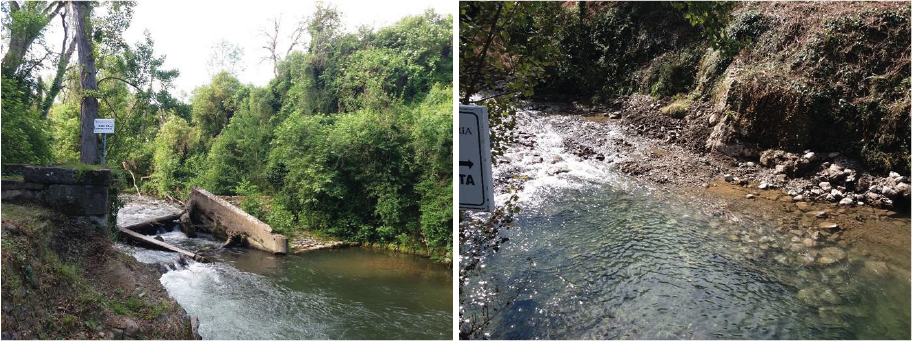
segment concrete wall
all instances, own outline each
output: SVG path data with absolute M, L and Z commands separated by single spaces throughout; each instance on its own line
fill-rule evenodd
M 288 244 L 285 237 L 274 232 L 270 226 L 224 200 L 202 189 L 194 189 L 190 195 L 189 206 L 190 218 L 193 223 L 207 228 L 215 235 L 226 238 L 232 235 L 244 235 L 251 247 L 280 254 L 286 254 L 288 250 Z
M 111 172 L 105 169 L 78 171 L 73 169 L 50 167 L 43 167 L 24 165 L 3 165 L 3 175 L 21 175 L 21 180 L 2 180 L 0 187 L 2 191 L 2 201 L 14 203 L 33 203 L 49 207 L 70 216 L 83 216 L 100 225 L 106 225 L 110 207 L 109 190 L 111 179 Z

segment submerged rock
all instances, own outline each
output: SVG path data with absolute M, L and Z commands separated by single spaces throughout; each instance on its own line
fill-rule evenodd
M 840 228 L 838 224 L 833 222 L 820 222 L 822 223 L 818 224 L 817 229 L 832 232 L 838 230 Z
M 864 268 L 868 271 L 877 275 L 883 276 L 888 274 L 888 268 L 885 262 L 879 261 L 864 261 Z
M 840 248 L 836 247 L 827 247 L 820 250 L 820 257 L 817 262 L 824 265 L 835 263 L 842 260 L 846 258 L 846 252 Z

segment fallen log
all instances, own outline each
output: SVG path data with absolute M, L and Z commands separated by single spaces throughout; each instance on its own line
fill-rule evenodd
M 157 230 L 158 225 L 162 225 L 168 223 L 172 223 L 176 220 L 179 220 L 182 214 L 183 214 L 187 211 L 185 210 L 178 213 L 151 219 L 143 221 L 126 226 L 122 227 L 122 228 L 130 230 L 136 232 L 148 234 L 154 234 Z
M 179 253 L 199 262 L 206 263 L 210 261 L 205 257 L 158 240 L 152 237 L 147 236 L 132 230 L 125 227 L 120 227 L 119 231 L 129 238 L 139 243 L 152 248 Z

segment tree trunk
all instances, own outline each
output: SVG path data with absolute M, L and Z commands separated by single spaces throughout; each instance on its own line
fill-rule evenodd
M 96 97 L 97 86 L 93 44 L 91 40 L 91 4 L 87 2 L 74 2 L 75 12 L 76 43 L 78 44 L 78 57 L 80 65 L 80 83 L 82 91 L 81 110 L 80 159 L 83 164 L 94 164 L 98 162 L 98 142 L 94 132 L 94 121 L 97 117 L 98 109 L 98 101 Z

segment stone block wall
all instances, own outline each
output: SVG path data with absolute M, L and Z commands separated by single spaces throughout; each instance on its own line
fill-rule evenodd
M 13 179 L 3 179 L 0 187 L 3 202 L 20 203 L 33 203 L 48 207 L 70 216 L 82 216 L 102 226 L 106 225 L 110 207 L 109 192 L 111 181 L 111 172 L 105 169 L 93 170 L 81 170 L 53 167 L 44 167 L 25 165 L 3 165 L 3 175 L 16 177 Z

